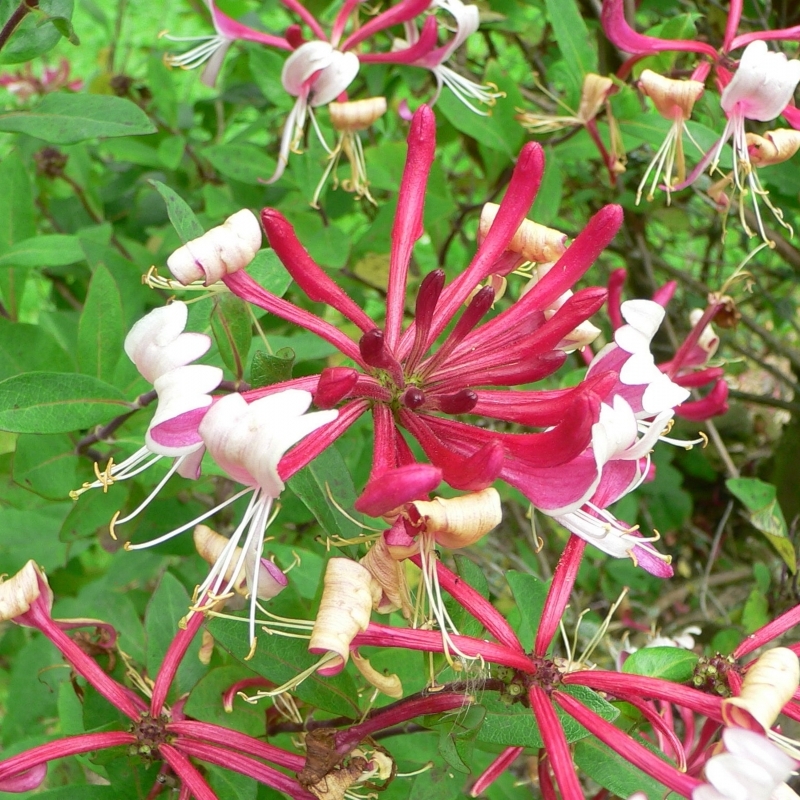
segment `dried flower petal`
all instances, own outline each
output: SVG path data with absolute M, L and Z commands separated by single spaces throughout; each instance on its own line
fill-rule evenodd
M 520 254 L 524 260 L 538 263 L 545 262 L 555 262 L 566 250 L 567 235 L 561 232 L 526 219 L 520 225 L 510 242 L 506 245 L 506 249 Z M 479 240 L 483 240 L 487 235 L 498 213 L 499 205 L 492 203 L 487 203 L 483 206 L 479 226 Z
M 18 573 L 6 580 L 0 579 L 0 621 L 15 620 L 29 611 L 32 604 L 40 598 L 44 592 L 48 608 L 52 606 L 52 594 L 44 574 L 33 560 L 29 560 Z
M 436 498 L 431 501 L 417 501 L 410 504 L 409 515 L 412 523 L 419 526 L 432 535 L 440 545 L 453 549 L 465 547 L 477 541 L 497 526 L 502 520 L 502 510 L 499 495 L 495 489 L 490 487 L 483 490 L 453 498 Z

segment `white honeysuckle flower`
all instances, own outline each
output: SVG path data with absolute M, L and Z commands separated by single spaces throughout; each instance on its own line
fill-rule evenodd
M 764 735 L 740 728 L 728 727 L 723 732 L 723 741 L 726 751 L 712 757 L 705 765 L 705 776 L 708 783 L 697 787 L 692 793 L 692 800 L 773 800 L 780 795 L 787 779 L 797 768 L 798 762 L 784 752 Z
M 224 277 L 248 266 L 261 247 L 262 239 L 261 225 L 255 215 L 249 209 L 242 209 L 226 219 L 224 223 L 211 229 L 201 236 L 188 242 L 176 250 L 167 260 L 167 265 L 174 277 L 184 285 L 200 280 L 207 286 L 219 281 Z
M 188 318 L 188 305 L 179 301 L 175 301 L 163 307 L 155 309 L 136 322 L 126 337 L 124 344 L 125 351 L 140 373 L 148 382 L 153 383 L 159 378 L 175 368 L 185 366 L 205 354 L 212 344 L 209 336 L 200 333 L 184 332 Z
M 144 378 L 152 382 L 158 396 L 158 404 L 145 436 L 145 445 L 117 465 L 111 458 L 103 471 L 95 464 L 96 480 L 86 483 L 79 489 L 69 493 L 74 500 L 89 489 L 100 488 L 105 492 L 116 482 L 133 478 L 166 457 L 175 459 L 169 470 L 153 492 L 136 511 L 121 520 L 115 518 L 111 525 L 112 536 L 115 526 L 132 519 L 146 506 L 175 472 L 186 478 L 195 479 L 199 476 L 204 449 L 197 430 L 197 422 L 176 434 L 172 432 L 161 442 L 152 436 L 154 429 L 189 412 L 209 407 L 213 401 L 209 394 L 222 382 L 223 372 L 219 367 L 189 364 L 209 350 L 211 340 L 206 334 L 183 332 L 189 315 L 186 303 L 175 301 L 168 305 L 151 311 L 134 325 L 124 342 L 124 349 Z
M 765 41 L 758 40 L 749 44 L 744 51 L 738 67 L 732 79 L 722 92 L 720 102 L 723 109 L 729 116 L 741 114 L 742 118 L 765 122 L 776 118 L 789 103 L 800 80 L 800 60 L 794 59 L 788 60 L 784 53 L 770 51 Z
M 305 130 L 306 120 L 309 115 L 318 137 L 325 150 L 330 154 L 331 150 L 321 134 L 311 109 L 334 101 L 347 89 L 358 74 L 360 64 L 357 56 L 351 52 L 344 53 L 335 49 L 331 44 L 321 41 L 309 41 L 297 48 L 284 64 L 281 77 L 283 88 L 291 95 L 297 98 L 284 126 L 277 165 L 274 174 L 265 182 L 271 184 L 281 177 L 287 165 L 290 152 L 299 152 Z
M 764 242 L 769 242 L 761 217 L 758 200 L 762 198 L 779 223 L 791 232 L 791 227 L 784 221 L 782 212 L 771 203 L 751 161 L 745 124 L 745 120 L 768 121 L 776 118 L 789 103 L 800 80 L 800 59 L 787 60 L 785 54 L 770 51 L 765 41 L 758 40 L 749 44 L 745 49 L 736 72 L 721 94 L 720 103 L 728 118 L 721 138 L 706 159 L 711 158 L 711 174 L 717 169 L 724 145 L 733 138 L 733 188 L 739 199 L 739 214 L 744 228 L 749 235 L 755 235 L 745 220 L 743 200 L 748 191 L 752 194 L 754 214 L 756 218 L 758 230 Z M 724 187 L 730 182 L 730 177 L 723 180 L 715 193 L 722 197 Z
M 592 428 L 592 444 L 599 463 L 604 464 L 612 460 L 639 460 L 648 456 L 673 417 L 673 411 L 669 409 L 662 411 L 648 424 L 637 419 L 630 405 L 621 396 L 614 396 L 611 406 L 606 403 L 601 403 L 599 420 Z

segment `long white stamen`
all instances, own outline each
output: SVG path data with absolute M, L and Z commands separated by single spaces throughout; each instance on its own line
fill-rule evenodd
M 253 491 L 252 488 L 246 488 L 222 503 L 189 522 L 178 528 L 153 540 L 147 542 L 135 544 L 125 543 L 125 550 L 136 550 L 143 549 L 160 544 L 190 529 L 232 503 L 249 492 Z M 116 525 L 121 523 L 115 522 Z
M 162 37 L 175 42 L 190 41 L 201 42 L 197 46 L 182 54 L 168 54 L 163 57 L 168 66 L 175 66 L 186 70 L 193 69 L 208 61 L 214 53 L 228 41 L 220 35 L 195 37 L 177 37 L 167 34 Z
M 125 523 L 136 517 L 151 502 L 180 466 L 185 456 L 176 459 L 166 474 L 144 501 L 132 512 L 122 519 L 114 519 L 114 527 Z

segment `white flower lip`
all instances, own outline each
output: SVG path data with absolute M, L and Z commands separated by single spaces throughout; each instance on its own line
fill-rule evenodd
M 211 339 L 205 334 L 184 332 L 188 316 L 188 308 L 184 302 L 175 301 L 168 305 L 155 309 L 134 324 L 127 336 L 124 343 L 125 352 L 145 379 L 152 383 L 162 376 L 174 369 L 185 366 L 205 354 L 211 346 Z
M 776 118 L 789 103 L 800 79 L 800 61 L 795 59 L 787 60 L 786 54 L 769 51 L 766 41 L 758 40 L 748 45 L 745 49 L 738 68 L 732 79 L 722 92 L 720 102 L 724 111 L 729 115 L 738 111 L 746 118 L 759 121 L 769 121 Z

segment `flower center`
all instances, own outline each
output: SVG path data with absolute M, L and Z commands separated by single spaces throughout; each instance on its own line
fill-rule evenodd
M 130 729 L 136 739 L 136 743 L 131 745 L 129 749 L 129 755 L 137 755 L 147 761 L 151 761 L 159 757 L 159 747 L 169 742 L 171 738 L 166 731 L 166 725 L 171 720 L 164 714 L 154 717 L 146 712 L 142 712 L 141 719 L 133 723 Z
M 731 671 L 740 672 L 732 656 L 724 656 L 719 653 L 711 657 L 700 657 L 694 669 L 692 679 L 692 685 L 696 688 L 706 692 L 729 698 L 732 694 L 729 684 L 728 675 Z

